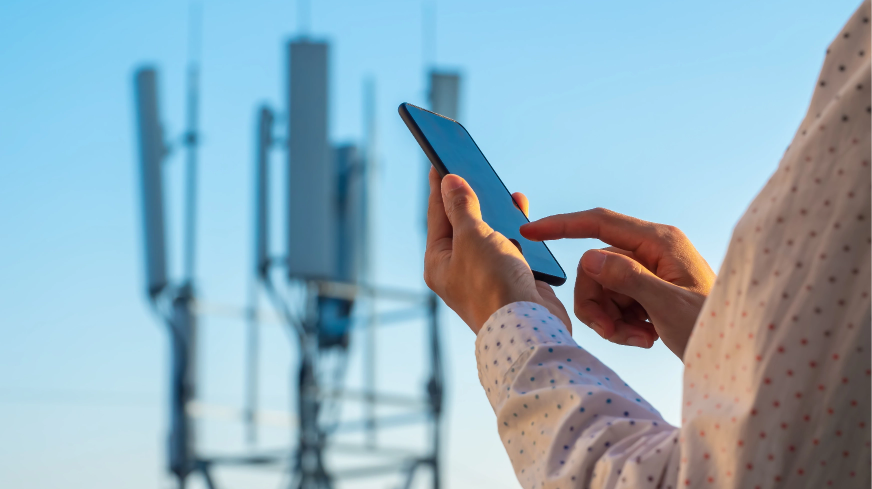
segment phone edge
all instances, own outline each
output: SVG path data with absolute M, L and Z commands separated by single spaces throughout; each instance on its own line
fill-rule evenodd
M 433 149 L 428 140 L 424 137 L 423 133 L 417 125 L 406 107 L 408 105 L 412 105 L 413 107 L 420 108 L 411 104 L 403 102 L 398 108 L 399 115 L 406 125 L 433 166 L 442 178 L 448 173 L 447 169 Z

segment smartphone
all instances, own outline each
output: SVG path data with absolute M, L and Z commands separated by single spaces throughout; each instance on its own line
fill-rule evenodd
M 475 192 L 480 202 L 483 220 L 494 229 L 513 241 L 519 248 L 533 272 L 534 278 L 555 286 L 562 285 L 566 280 L 566 274 L 546 245 L 542 242 L 529 241 L 520 234 L 519 228 L 529 221 L 520 209 L 516 206 L 510 193 L 465 128 L 454 120 L 408 103 L 402 103 L 398 110 L 401 117 L 432 164 L 441 176 L 455 174 L 464 178 Z

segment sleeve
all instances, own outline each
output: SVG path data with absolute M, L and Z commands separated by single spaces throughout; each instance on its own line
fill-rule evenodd
M 575 343 L 560 320 L 550 314 L 545 307 L 534 303 L 518 302 L 506 306 L 493 314 L 479 332 L 476 343 L 476 355 L 480 380 L 497 417 L 499 433 L 521 485 L 527 489 L 657 487 L 676 477 L 671 469 L 678 455 L 678 429 L 665 422 L 657 411 L 607 367 Z

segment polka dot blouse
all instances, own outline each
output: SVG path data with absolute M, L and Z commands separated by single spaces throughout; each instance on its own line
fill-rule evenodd
M 666 424 L 657 411 L 607 367 L 575 343 L 560 320 L 538 304 L 518 302 L 498 310 L 482 328 L 476 342 L 479 377 L 497 416 L 499 433 L 522 486 L 529 489 L 722 487 L 727 488 L 868 488 L 872 482 L 870 463 L 870 275 L 870 205 L 870 0 L 865 1 L 830 46 L 808 112 L 778 168 L 737 225 L 715 285 L 700 314 L 686 350 L 681 428 Z

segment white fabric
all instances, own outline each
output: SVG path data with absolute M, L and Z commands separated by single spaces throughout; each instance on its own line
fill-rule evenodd
M 673 427 L 606 366 L 575 343 L 559 320 L 534 303 L 514 303 L 496 312 L 480 331 L 476 344 L 480 380 L 497 415 L 499 433 L 522 486 L 529 489 L 721 487 L 725 488 L 870 487 L 870 273 L 870 204 L 870 2 L 864 2 L 831 45 L 807 115 L 777 170 L 737 225 L 715 285 L 702 310 L 686 351 L 682 427 Z
M 574 342 L 559 320 L 539 304 L 519 302 L 502 308 L 493 315 L 479 333 L 476 346 L 480 380 L 497 415 L 499 432 L 522 486 L 527 488 L 617 487 L 621 477 L 633 482 L 650 476 L 654 482 L 660 482 L 664 468 L 669 461 L 678 438 L 678 430 L 664 421 L 659 413 L 608 368 Z

